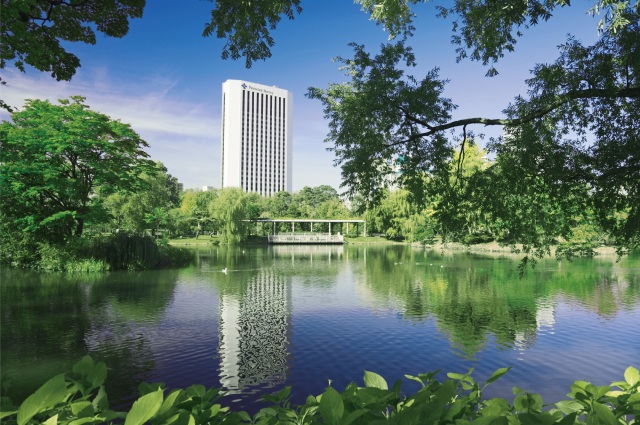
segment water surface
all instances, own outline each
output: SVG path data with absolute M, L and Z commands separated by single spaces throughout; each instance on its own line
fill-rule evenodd
M 197 250 L 197 264 L 186 269 L 75 276 L 27 272 L 5 269 L 0 272 L 2 376 L 15 400 L 23 399 L 39 385 L 87 354 L 109 365 L 108 392 L 113 405 L 123 406 L 135 399 L 138 382 L 165 382 L 170 389 L 196 383 L 224 387 L 229 393 L 225 403 L 252 411 L 261 406 L 260 395 L 293 385 L 294 402 L 303 402 L 307 395 L 321 393 L 330 380 L 338 390 L 353 381 L 361 383 L 364 369 L 378 372 L 390 382 L 409 374 L 438 370 L 464 372 L 474 367 L 477 379 L 484 380 L 497 368 L 512 366 L 512 371 L 488 388 L 487 395 L 511 398 L 512 386 L 543 394 L 546 403 L 563 399 L 573 381 L 581 378 L 602 385 L 621 379 L 626 366 L 640 367 L 640 258 L 608 257 L 567 261 L 546 260 L 520 277 L 517 257 L 434 252 L 405 246 L 276 246 L 256 248 L 210 248 Z M 409 391 L 417 389 L 406 379 L 402 387 Z

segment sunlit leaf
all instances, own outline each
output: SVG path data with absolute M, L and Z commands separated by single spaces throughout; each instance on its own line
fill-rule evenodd
M 18 411 L 17 418 L 18 425 L 24 425 L 37 414 L 48 408 L 53 406 L 63 400 L 67 392 L 64 374 L 59 374 L 48 381 L 22 403 Z
M 388 390 L 388 386 L 386 380 L 379 375 L 373 372 L 365 371 L 364 376 L 364 382 L 366 387 L 371 387 L 380 389 L 384 390 Z
M 501 368 L 497 370 L 493 373 L 489 379 L 487 379 L 486 384 L 489 384 L 495 381 L 501 377 L 508 372 L 511 368 L 512 367 L 507 367 L 509 368 Z
M 327 423 L 338 423 L 344 414 L 344 406 L 343 401 L 339 393 L 331 387 L 328 387 L 322 395 L 319 407 L 321 414 Z
M 125 420 L 125 425 L 141 425 L 153 417 L 160 408 L 163 401 L 163 392 L 161 388 L 153 392 L 145 395 L 141 397 L 134 403 Z
M 631 366 L 626 369 L 624 374 L 625 380 L 630 386 L 635 386 L 639 381 L 640 383 L 640 372 L 639 370 Z

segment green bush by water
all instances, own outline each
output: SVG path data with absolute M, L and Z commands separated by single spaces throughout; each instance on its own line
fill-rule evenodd
M 121 233 L 120 234 L 90 238 L 81 238 L 73 239 L 63 244 L 56 244 L 44 242 L 27 241 L 23 243 L 28 249 L 14 250 L 2 260 L 19 267 L 50 271 L 73 272 L 71 273 L 103 272 L 111 270 L 135 270 L 184 265 L 189 263 L 194 256 L 186 250 L 170 246 L 163 240 L 156 240 L 150 236 Z
M 140 384 L 140 396 L 126 412 L 111 411 L 103 384 L 108 373 L 105 363 L 94 363 L 90 357 L 84 357 L 70 372 L 53 377 L 19 406 L 12 406 L 11 400 L 5 397 L 1 398 L 0 419 L 4 425 L 30 425 L 34 424 L 55 425 L 122 423 L 126 425 L 275 424 L 332 424 L 336 425 L 391 424 L 606 424 L 640 424 L 640 372 L 631 366 L 624 372 L 624 381 L 613 382 L 610 386 L 598 386 L 579 380 L 571 386 L 568 400 L 544 406 L 541 396 L 515 388 L 513 403 L 501 398 L 484 399 L 481 394 L 487 386 L 508 372 L 508 368 L 499 369 L 483 384 L 476 382 L 469 373 L 465 374 L 449 373 L 443 382 L 436 380 L 437 372 L 405 377 L 421 384 L 421 389 L 414 394 L 406 396 L 402 394 L 400 380 L 391 389 L 382 377 L 372 372 L 364 372 L 364 387 L 351 383 L 341 392 L 330 386 L 319 396 L 309 396 L 302 406 L 290 406 L 290 387 L 263 398 L 272 404 L 253 415 L 240 411 L 233 411 L 219 403 L 224 393 L 219 389 L 207 389 L 201 385 L 193 385 L 185 389 L 166 391 L 163 384 Z

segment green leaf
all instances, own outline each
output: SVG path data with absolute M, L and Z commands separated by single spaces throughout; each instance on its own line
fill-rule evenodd
M 640 382 L 640 372 L 639 370 L 635 368 L 630 366 L 625 371 L 624 376 L 625 380 L 629 385 L 633 387 L 634 386 L 639 382 Z
M 64 374 L 59 374 L 48 381 L 33 394 L 26 399 L 21 405 L 18 411 L 17 418 L 18 425 L 24 425 L 37 414 L 60 402 L 65 398 L 67 391 Z
M 92 417 L 95 412 L 92 403 L 88 401 L 79 401 L 81 402 L 72 403 L 70 406 L 72 413 L 77 417 L 81 418 L 88 417 Z
M 237 416 L 242 420 L 246 422 L 250 422 L 251 421 L 251 417 L 250 416 L 247 412 L 243 411 L 239 411 L 241 412 L 237 412 Z
M 471 424 L 478 425 L 508 425 L 508 421 L 506 417 L 504 416 L 483 416 L 471 422 Z
M 94 365 L 93 359 L 89 356 L 84 356 L 82 359 L 73 365 L 72 370 L 75 373 L 83 377 L 88 375 L 92 369 Z
M 16 409 L 12 409 L 14 410 L 10 410 L 4 411 L 5 410 L 0 411 L 0 420 L 7 417 L 11 416 L 17 413 L 19 411 Z
M 420 383 L 423 388 L 425 385 L 423 381 L 419 378 L 414 376 L 405 374 L 404 376 L 408 379 Z
M 384 390 L 388 390 L 388 386 L 386 381 L 379 375 L 373 372 L 365 371 L 364 376 L 364 382 L 366 387 L 371 387 L 380 389 Z
M 611 410 L 606 406 L 600 403 L 594 401 L 592 405 L 593 410 L 597 416 L 598 416 L 602 423 L 611 424 L 616 424 L 617 420 L 615 416 Z
M 58 423 L 58 414 L 55 415 L 45 421 L 42 425 L 57 425 Z
M 167 396 L 157 414 L 158 416 L 167 415 L 169 411 L 182 401 L 184 398 L 184 394 L 183 390 L 174 390 Z
M 91 424 L 95 424 L 96 422 L 95 418 L 93 417 L 84 417 L 72 421 L 67 424 L 70 425 L 78 425 Z
M 554 417 L 550 414 L 546 412 L 542 412 L 540 413 L 522 413 L 517 415 L 521 425 L 550 425 L 556 422 Z
M 165 425 L 196 425 L 195 418 L 188 412 L 180 412 L 162 423 Z
M 321 414 L 326 422 L 335 424 L 339 422 L 344 413 L 344 406 L 343 401 L 339 393 L 331 387 L 328 387 L 321 397 L 320 404 L 319 406 Z
M 104 384 L 107 376 L 107 367 L 104 362 L 96 363 L 87 376 L 87 380 L 90 384 L 92 389 L 99 387 Z
M 584 407 L 581 403 L 571 400 L 564 400 L 555 404 L 558 409 L 563 413 L 568 415 L 569 414 L 582 411 Z
M 495 381 L 501 377 L 508 372 L 511 368 L 512 367 L 507 367 L 509 368 L 501 368 L 497 370 L 493 373 L 489 379 L 487 379 L 486 384 L 487 385 Z
M 369 411 L 366 409 L 361 409 L 350 412 L 343 420 L 342 419 L 341 425 L 348 425 L 350 424 L 355 420 L 364 414 L 365 414 Z
M 482 416 L 490 416 L 505 415 L 509 412 L 510 406 L 509 402 L 503 398 L 493 398 L 485 401 L 485 407 L 481 408 L 479 412 Z M 455 406 L 457 402 L 452 405 Z
M 447 377 L 454 380 L 462 380 L 466 378 L 466 375 L 465 375 L 458 373 L 447 373 Z
M 109 408 L 109 404 L 107 396 L 105 389 L 101 386 L 96 396 L 93 400 L 92 403 L 94 407 L 95 410 L 101 411 L 106 410 Z
M 568 415 L 558 422 L 556 423 L 559 425 L 574 425 L 577 417 L 578 416 L 577 412 L 575 412 Z
M 138 390 L 141 396 L 157 391 L 159 389 L 164 389 L 164 383 L 160 382 L 154 383 L 149 383 L 143 382 L 138 385 Z
M 125 425 L 141 425 L 154 416 L 161 406 L 163 401 L 163 392 L 161 388 L 153 392 L 145 395 L 141 397 L 134 403 L 125 420 Z
M 209 418 L 214 418 L 221 410 L 221 405 L 219 404 L 215 404 L 208 409 L 208 414 Z
M 198 397 L 202 398 L 206 393 L 206 388 L 202 385 L 196 384 L 198 385 L 192 385 L 185 390 L 186 394 L 191 397 Z

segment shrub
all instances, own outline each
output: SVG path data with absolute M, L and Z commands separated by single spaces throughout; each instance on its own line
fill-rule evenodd
M 110 410 L 103 384 L 108 373 L 105 363 L 94 363 L 90 357 L 84 357 L 70 372 L 58 375 L 48 381 L 18 407 L 13 406 L 8 398 L 1 398 L 0 418 L 5 425 L 58 424 L 92 424 L 124 421 L 125 425 L 136 424 L 168 425 L 189 424 L 330 424 L 355 425 L 380 423 L 411 424 L 640 424 L 640 372 L 631 366 L 624 372 L 624 381 L 615 382 L 608 386 L 596 386 L 584 381 L 576 381 L 571 387 L 568 400 L 545 406 L 540 396 L 515 388 L 513 404 L 502 398 L 482 399 L 482 392 L 488 385 L 508 372 L 508 368 L 499 369 L 482 385 L 471 378 L 471 371 L 465 374 L 449 373 L 442 383 L 436 379 L 437 372 L 405 377 L 421 384 L 421 389 L 414 394 L 406 396 L 401 393 L 401 381 L 396 382 L 391 389 L 382 377 L 372 372 L 364 372 L 364 388 L 350 383 L 341 393 L 330 386 L 319 396 L 309 396 L 304 405 L 291 407 L 289 401 L 290 387 L 263 398 L 273 405 L 262 409 L 253 416 L 241 411 L 235 412 L 219 403 L 224 393 L 219 389 L 208 389 L 200 385 L 193 385 L 185 389 L 177 389 L 167 393 L 163 384 L 140 384 L 140 395 L 128 412 L 117 412 Z

